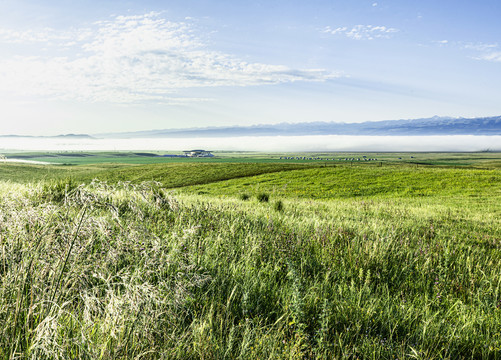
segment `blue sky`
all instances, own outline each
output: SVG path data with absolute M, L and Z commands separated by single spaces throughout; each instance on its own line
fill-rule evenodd
M 117 1 L 90 1 L 0 0 L 0 134 L 47 135 L 65 133 L 92 133 L 170 128 L 260 124 L 267 123 L 317 121 L 355 122 L 438 116 L 471 117 L 501 115 L 501 51 L 501 1 L 388 1 L 384 0 L 306 1 L 231 1 L 227 0 Z

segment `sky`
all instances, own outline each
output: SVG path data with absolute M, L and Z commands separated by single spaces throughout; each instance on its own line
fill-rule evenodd
M 278 0 L 256 1 L 212 0 L 127 1 L 105 0 L 0 0 L 0 134 L 45 135 L 136 131 L 140 130 L 316 121 L 354 122 L 422 118 L 436 116 L 469 117 L 501 115 L 501 2 L 497 0 L 462 1 L 398 0 Z

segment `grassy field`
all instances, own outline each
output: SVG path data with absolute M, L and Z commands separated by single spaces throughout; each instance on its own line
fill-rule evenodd
M 342 166 L 294 170 L 286 173 L 270 173 L 256 176 L 213 183 L 209 185 L 200 185 L 184 188 L 185 193 L 196 192 L 201 194 L 238 196 L 242 194 L 256 195 L 261 192 L 266 192 L 278 197 L 291 198 L 318 199 L 392 197 L 463 196 L 481 196 L 487 193 L 501 195 L 501 171 L 493 169 L 489 170 L 428 167 L 419 167 L 404 165 L 389 165 L 382 167 L 361 165 L 363 166 Z
M 244 161 L 166 163 L 144 165 L 99 163 L 74 166 L 0 164 L 0 358 L 37 359 L 344 359 L 420 359 L 501 359 L 501 171 L 497 166 L 500 160 L 491 154 L 460 155 L 430 153 L 427 157 L 441 166 L 410 164 L 410 154 L 389 154 L 382 167 L 375 163 L 337 163 L 330 167 L 318 162 L 254 162 Z

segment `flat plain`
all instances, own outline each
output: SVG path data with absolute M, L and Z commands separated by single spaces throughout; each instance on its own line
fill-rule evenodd
M 210 159 L 166 158 L 143 153 L 93 153 L 65 154 L 24 152 L 21 158 L 53 162 L 49 165 L 0 163 L 0 324 L 0 358 L 233 359 L 303 359 L 307 358 L 414 359 L 501 358 L 501 153 L 312 153 L 295 154 L 217 153 Z

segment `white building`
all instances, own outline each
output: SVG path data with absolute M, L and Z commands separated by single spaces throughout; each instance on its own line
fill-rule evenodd
M 184 151 L 184 155 L 188 157 L 211 157 L 215 156 L 209 151 L 203 150 L 187 150 L 189 151 Z

